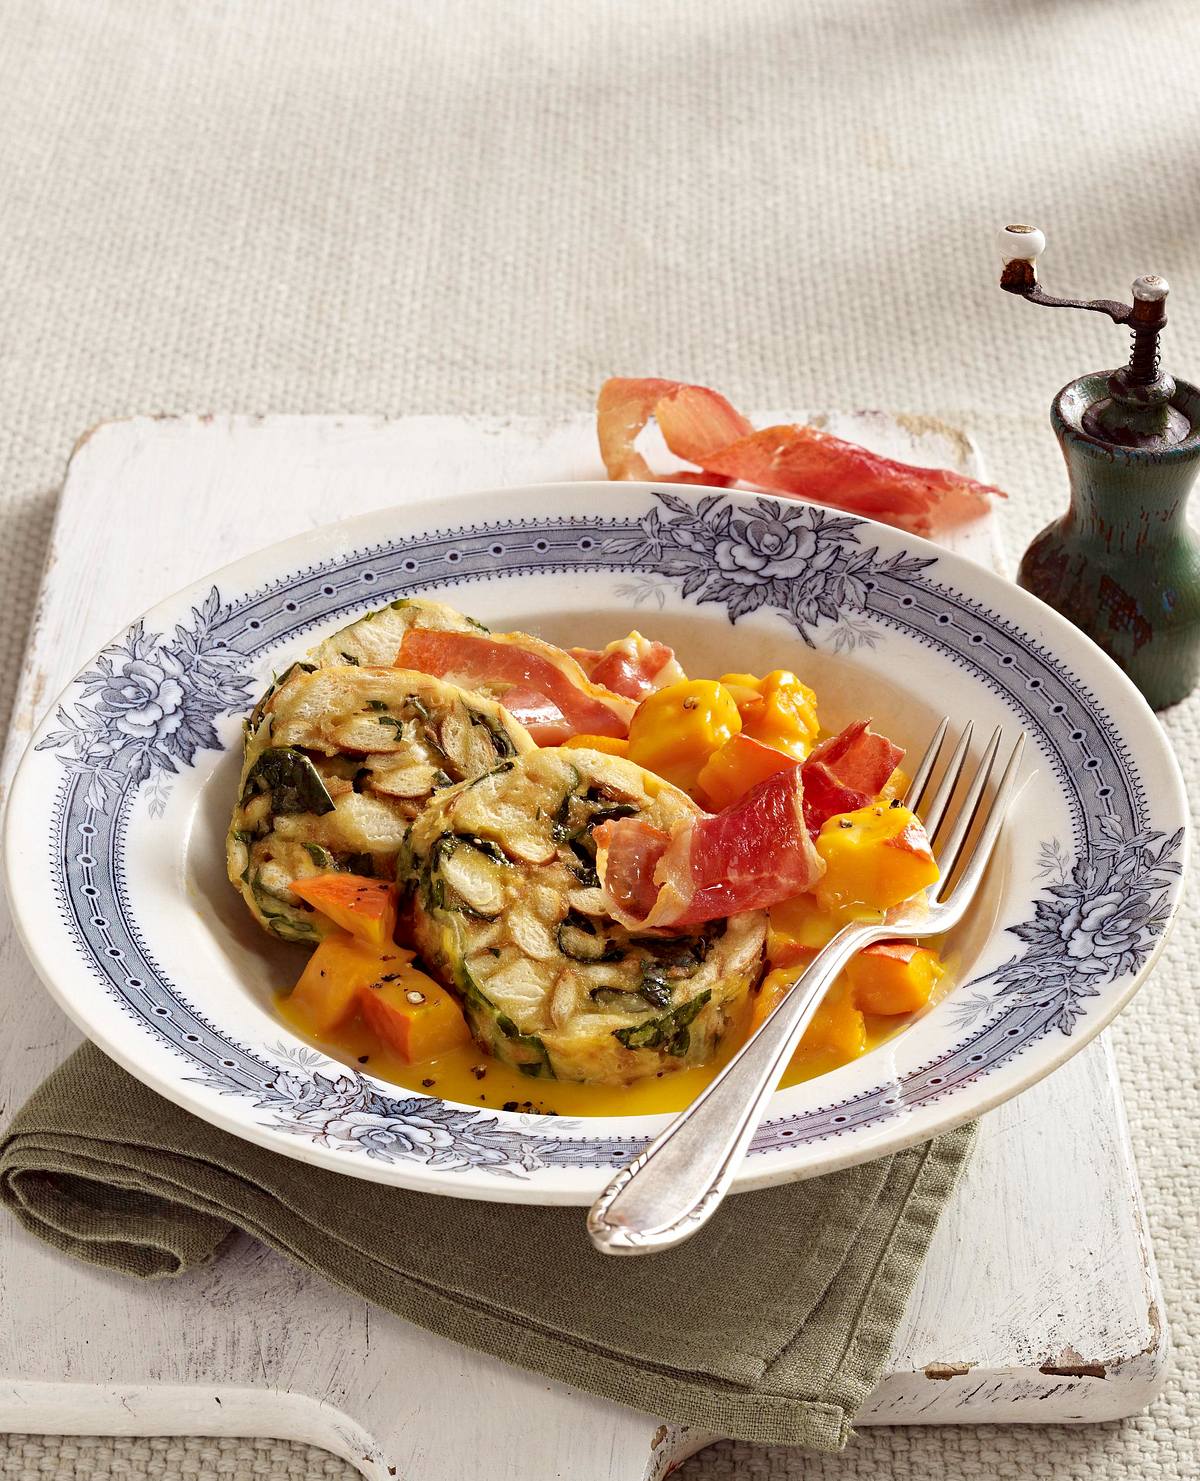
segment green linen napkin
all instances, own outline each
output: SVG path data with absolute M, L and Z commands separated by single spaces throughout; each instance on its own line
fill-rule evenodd
M 817 1179 L 732 1198 L 705 1229 L 679 1249 L 648 1257 L 613 1259 L 591 1249 L 582 1210 L 501 1205 L 408 1193 L 316 1169 L 219 1131 L 151 1092 L 88 1043 L 47 1079 L 20 1111 L 0 1144 L 0 1194 L 27 1229 L 74 1257 L 144 1279 L 178 1276 L 214 1257 L 230 1232 L 239 1228 L 349 1290 L 447 1338 L 658 1416 L 748 1441 L 837 1449 L 847 1443 L 852 1417 L 876 1381 L 934 1226 L 972 1143 L 972 1127 L 900 1154 Z

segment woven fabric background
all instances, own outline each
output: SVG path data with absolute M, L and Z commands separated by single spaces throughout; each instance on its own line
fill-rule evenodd
M 1038 222 L 1053 242 L 1047 270 L 1062 289 L 1118 296 L 1138 271 L 1159 270 L 1175 282 L 1168 362 L 1200 375 L 1200 8 L 1190 1 L 1058 0 L 463 0 L 426 4 L 378 0 L 6 0 L 0 30 L 0 718 L 8 711 L 64 463 L 77 434 L 98 420 L 137 411 L 562 412 L 585 409 L 604 375 L 619 370 L 706 380 L 745 405 L 880 406 L 935 413 L 970 424 L 1013 500 L 1008 529 L 1015 550 L 1062 497 L 1061 467 L 1045 421 L 1049 397 L 1067 377 L 1120 359 L 1121 334 L 1100 317 L 1035 312 L 996 291 L 995 225 L 1014 218 Z M 868 1430 L 838 1459 L 720 1446 L 689 1463 L 686 1481 L 723 1477 L 1185 1477 L 1197 1464 L 1189 1422 L 1199 1384 L 1195 1212 L 1200 1189 L 1200 1108 L 1192 973 L 1200 916 L 1193 907 L 1151 983 L 1114 1032 L 1178 1352 L 1168 1392 L 1139 1419 L 1091 1429 Z M 349 1477 L 341 1461 L 280 1442 L 10 1438 L 0 1439 L 3 1477 Z M 1167 718 L 1190 777 L 1200 763 L 1200 705 Z

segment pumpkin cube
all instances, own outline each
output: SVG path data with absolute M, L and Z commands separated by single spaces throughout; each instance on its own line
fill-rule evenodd
M 850 961 L 845 971 L 855 1005 L 864 1012 L 881 1015 L 895 1015 L 913 1012 L 926 1004 L 937 981 L 944 975 L 945 969 L 935 951 L 912 942 L 895 941 L 878 943 L 866 948 Z
M 826 945 L 845 922 L 823 911 L 812 893 L 805 893 L 771 906 L 768 919 L 767 956 L 772 965 L 785 964 L 794 959 L 797 951 L 812 953 Z
M 469 1042 L 471 1035 L 459 1005 L 447 991 L 431 978 L 413 966 L 407 964 L 394 980 L 373 982 L 361 990 L 359 1000 L 362 1017 L 367 1026 L 389 1050 L 408 1063 L 424 1061 Z
M 393 884 L 359 875 L 337 871 L 310 876 L 292 881 L 290 887 L 293 893 L 324 915 L 337 926 L 367 944 L 382 948 L 392 941 L 396 923 L 396 890 Z
M 647 696 L 639 705 L 630 722 L 627 753 L 630 760 L 683 789 L 691 791 L 709 758 L 741 729 L 741 719 L 732 695 L 721 684 L 710 680 L 688 680 L 671 684 Z
M 389 973 L 398 971 L 412 960 L 412 953 L 392 945 L 382 950 L 355 939 L 348 932 L 338 931 L 326 937 L 313 953 L 291 995 L 290 1006 L 298 1021 L 316 1037 L 328 1034 L 343 1026 L 357 1009 L 359 996 L 365 985 Z
M 798 1046 L 796 1058 L 828 1053 L 836 1063 L 845 1063 L 863 1054 L 867 1046 L 865 1019 L 863 1013 L 853 1002 L 846 981 L 843 975 L 833 985 L 818 1008 Z
M 851 812 L 834 815 L 824 823 L 815 843 L 827 869 L 815 887 L 817 905 L 831 914 L 855 906 L 881 912 L 903 902 L 940 878 L 923 825 L 913 812 L 897 802 L 871 804 Z
M 776 670 L 759 679 L 753 675 L 737 673 L 723 675 L 720 682 L 734 695 L 741 716 L 743 732 L 759 742 L 789 754 L 795 762 L 805 759 L 811 750 L 819 733 L 815 694 L 792 671 Z
M 777 1005 L 790 991 L 803 968 L 815 953 L 798 956 L 784 968 L 773 969 L 766 975 L 752 999 L 749 1033 L 755 1033 Z
M 838 978 L 818 1007 L 791 1060 L 792 1068 L 823 1072 L 860 1056 L 867 1048 L 866 1024 L 863 1012 L 852 1000 L 848 984 L 844 975 Z M 801 960 L 785 968 L 776 968 L 766 975 L 753 1000 L 750 1033 L 757 1031 L 779 1002 L 792 990 L 805 964 Z

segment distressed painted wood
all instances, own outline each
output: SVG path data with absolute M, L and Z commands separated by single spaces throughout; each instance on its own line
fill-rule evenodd
M 344 1294 L 245 1238 L 236 1238 L 212 1266 L 177 1282 L 137 1285 L 61 1259 L 6 1220 L 0 1223 L 0 1427 L 46 1433 L 261 1435 L 308 1440 L 343 1455 L 370 1476 L 446 1481 L 479 1474 L 481 1454 L 494 1481 L 657 1481 L 671 1463 L 710 1440 L 457 1348 Z M 1062 1422 L 1107 1420 L 1143 1409 L 1160 1386 L 1168 1348 L 1161 1301 L 1110 1053 L 1103 1037 L 1049 1079 L 985 1119 L 977 1154 L 941 1224 L 879 1386 L 860 1415 L 860 1423 Z M 345 515 L 456 490 L 599 475 L 589 423 L 412 418 L 390 423 L 369 418 L 143 419 L 102 427 L 80 442 L 67 477 L 2 775 L 7 780 L 33 723 L 83 660 L 137 611 L 193 578 L 253 548 Z M 37 983 L 0 904 L 0 1090 L 16 1106 L 77 1040 Z M 979 475 L 974 453 L 962 434 L 931 421 L 832 416 L 829 429 L 922 463 L 950 462 Z M 1000 559 L 993 520 L 960 531 L 954 543 L 984 562 Z

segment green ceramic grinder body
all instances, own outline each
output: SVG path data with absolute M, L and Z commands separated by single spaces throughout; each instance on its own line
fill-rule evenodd
M 1200 677 L 1200 547 L 1187 518 L 1187 498 L 1200 465 L 1200 389 L 1178 380 L 1169 401 L 1191 424 L 1182 441 L 1152 449 L 1120 446 L 1089 434 L 1082 424 L 1086 411 L 1109 394 L 1109 371 L 1073 380 L 1054 398 L 1050 419 L 1066 460 L 1070 486 L 1070 508 L 1036 537 L 1022 558 L 1017 581 L 1076 624 L 1128 673 L 1151 705 L 1158 710 L 1185 698 Z

